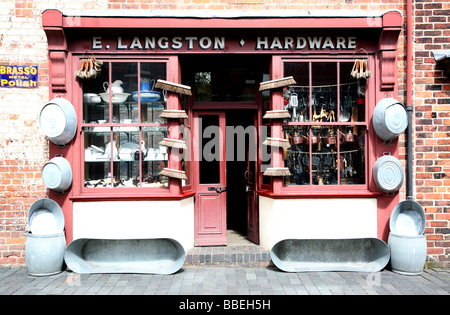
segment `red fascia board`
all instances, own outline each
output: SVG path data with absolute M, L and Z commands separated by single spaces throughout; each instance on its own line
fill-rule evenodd
M 219 18 L 207 19 L 185 18 L 158 18 L 124 17 L 81 17 L 74 23 L 73 17 L 63 17 L 63 28 L 87 28 L 116 29 L 184 29 L 202 29 L 206 28 L 213 29 L 240 29 L 244 28 L 261 29 L 307 29 L 314 28 L 318 29 L 343 28 L 380 28 L 384 25 L 381 17 L 368 20 L 369 19 L 361 17 L 355 18 L 286 18 L 241 18 L 225 19 Z

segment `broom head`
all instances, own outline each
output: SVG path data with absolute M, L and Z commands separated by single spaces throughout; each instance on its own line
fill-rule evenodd
M 158 79 L 155 85 L 155 88 L 158 88 L 173 92 L 187 95 L 191 96 L 192 95 L 191 88 L 192 87 L 188 86 L 171 82 L 159 79 Z
M 292 76 L 289 76 L 289 77 L 278 79 L 262 82 L 261 81 L 259 91 L 269 90 L 270 89 L 274 89 L 291 85 L 296 84 L 296 82 Z
M 288 110 L 273 110 L 271 111 L 267 111 L 265 115 L 262 117 L 265 119 L 278 119 L 291 118 L 291 116 Z
M 173 118 L 177 119 L 179 118 L 183 119 L 188 118 L 188 116 L 184 110 L 163 110 L 160 116 L 160 117 L 165 118 Z
M 165 168 L 160 172 L 160 176 L 161 175 L 173 178 L 183 179 L 187 180 L 187 177 L 184 171 L 177 170 L 173 169 Z
M 268 146 L 277 147 L 289 148 L 291 146 L 288 140 L 287 139 L 277 138 L 273 138 L 267 137 L 263 144 Z
M 265 172 L 262 174 L 265 176 L 290 176 L 291 174 L 288 168 L 286 167 L 275 167 L 273 168 L 267 168 Z
M 159 145 L 162 145 L 174 148 L 186 149 L 187 147 L 185 143 L 185 142 L 186 141 L 173 139 L 163 138 L 163 140 L 159 142 Z

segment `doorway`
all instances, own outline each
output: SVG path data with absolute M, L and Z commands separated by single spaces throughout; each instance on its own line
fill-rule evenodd
M 253 202 L 255 191 L 255 185 L 257 138 L 256 124 L 257 111 L 245 109 L 231 109 L 218 111 L 194 111 L 194 131 L 195 177 L 194 181 L 195 193 L 195 240 L 196 246 L 208 246 L 227 245 L 230 240 L 242 241 L 242 238 L 247 238 L 255 243 L 259 243 L 259 231 L 254 232 L 256 224 L 253 219 L 257 216 L 257 204 Z
M 231 239 L 248 239 L 255 243 L 259 244 L 259 220 L 256 190 L 257 141 L 258 137 L 257 131 L 260 101 L 259 83 L 269 75 L 270 56 L 210 54 L 212 55 L 188 55 L 180 56 L 183 84 L 193 86 L 192 109 L 193 151 L 196 156 L 194 163 L 193 187 L 195 191 L 195 246 L 212 246 L 227 245 Z

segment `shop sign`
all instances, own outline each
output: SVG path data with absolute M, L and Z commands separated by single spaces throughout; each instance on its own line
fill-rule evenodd
M 162 36 L 158 37 L 154 36 L 137 36 L 130 38 L 119 36 L 115 39 L 105 39 L 99 36 L 92 37 L 92 50 L 110 49 L 122 51 L 142 50 L 147 51 L 157 50 L 162 51 L 168 50 L 178 52 L 201 51 L 223 51 L 228 50 L 252 52 L 292 51 L 333 50 L 349 50 L 356 49 L 356 37 L 352 36 L 259 36 L 252 38 L 237 38 L 229 39 L 223 36 L 176 36 L 172 37 Z
M 0 81 L 1 87 L 31 88 L 38 88 L 38 66 L 28 66 L 6 65 L 0 65 Z

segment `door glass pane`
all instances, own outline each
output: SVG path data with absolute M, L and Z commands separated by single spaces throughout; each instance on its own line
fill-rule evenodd
M 221 157 L 220 146 L 220 138 L 219 115 L 201 115 L 199 118 L 199 128 L 200 134 L 199 139 L 200 143 L 199 148 L 199 168 L 200 184 L 220 184 L 220 161 Z

